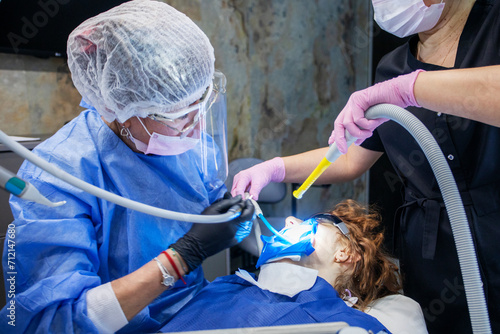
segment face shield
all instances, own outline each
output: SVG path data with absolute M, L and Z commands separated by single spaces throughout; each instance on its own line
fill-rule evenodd
M 220 72 L 216 70 L 213 79 L 200 98 L 187 107 L 172 112 L 164 113 L 153 112 L 147 115 L 143 122 L 139 117 L 138 119 L 150 137 L 148 145 L 135 138 L 130 133 L 126 134 L 134 143 L 137 149 L 143 153 L 166 156 L 171 155 L 179 155 L 188 152 L 186 158 L 197 160 L 204 183 L 209 190 L 216 189 L 222 186 L 227 177 L 228 169 L 227 146 L 227 131 L 226 120 L 227 116 L 226 103 L 226 77 Z M 145 107 L 141 112 L 148 111 Z
M 215 70 L 212 85 L 212 91 L 208 97 L 206 107 L 200 115 L 199 121 L 201 152 L 201 167 L 205 180 L 205 184 L 210 188 L 216 188 L 221 186 L 227 178 L 228 172 L 227 127 L 226 85 L 226 78 L 222 72 Z

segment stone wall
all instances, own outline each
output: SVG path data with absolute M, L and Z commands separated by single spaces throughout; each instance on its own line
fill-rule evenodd
M 326 145 L 334 120 L 353 91 L 366 87 L 370 81 L 371 64 L 369 31 L 371 22 L 369 1 L 361 0 L 164 0 L 193 19 L 210 38 L 216 52 L 216 67 L 226 74 L 228 82 L 228 142 L 230 160 L 241 157 L 255 157 L 263 159 L 294 154 Z M 54 132 L 83 109 L 78 106 L 81 97 L 74 88 L 64 59 L 39 59 L 28 56 L 0 54 L 0 124 L 2 130 L 14 135 L 34 135 Z M 299 216 L 326 209 L 343 198 L 354 198 L 363 202 L 367 201 L 367 181 L 364 177 L 347 184 L 311 189 L 298 204 Z M 291 195 L 281 204 L 264 207 L 275 215 L 290 215 Z

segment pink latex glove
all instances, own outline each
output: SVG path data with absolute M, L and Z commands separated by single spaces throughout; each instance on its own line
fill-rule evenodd
M 262 189 L 271 182 L 282 182 L 285 176 L 285 166 L 283 160 L 277 157 L 270 160 L 260 163 L 238 173 L 234 176 L 231 192 L 232 196 L 243 195 L 246 191 L 250 194 L 254 200 L 258 200 L 258 197 Z
M 415 98 L 413 90 L 415 82 L 419 73 L 424 70 L 418 70 L 411 73 L 394 78 L 374 85 L 365 89 L 353 93 L 350 97 L 346 105 L 334 122 L 334 129 L 328 141 L 329 145 L 335 142 L 340 152 L 344 155 L 347 151 L 347 145 L 345 137 L 345 128 L 353 136 L 358 138 L 354 143 L 359 146 L 365 139 L 370 137 L 378 126 L 389 120 L 383 119 L 369 120 L 364 117 L 365 111 L 376 104 L 386 103 L 396 105 L 403 108 L 410 106 L 415 106 L 420 107 Z

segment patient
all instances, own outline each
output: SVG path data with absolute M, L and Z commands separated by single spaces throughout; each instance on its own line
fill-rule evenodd
M 422 313 L 417 303 L 398 294 L 401 289 L 400 280 L 397 267 L 382 249 L 383 235 L 379 228 L 379 217 L 354 201 L 348 200 L 337 205 L 332 212 L 315 215 L 305 221 L 292 217 L 287 218 L 285 228 L 279 232 L 280 236 L 262 237 L 264 244 L 257 266 L 260 270 L 258 281 L 254 280 L 254 275 L 242 270 L 233 275 L 218 278 L 201 290 L 199 294 L 180 310 L 162 330 L 163 332 L 301 324 L 325 322 L 345 322 L 352 326 L 362 327 L 375 333 L 383 331 L 399 333 L 415 333 L 426 332 Z M 392 314 L 388 314 L 381 300 L 390 299 Z M 372 312 L 381 322 L 363 311 Z M 410 311 L 416 315 L 412 318 L 405 315 Z M 398 321 L 398 317 L 405 317 L 404 321 Z

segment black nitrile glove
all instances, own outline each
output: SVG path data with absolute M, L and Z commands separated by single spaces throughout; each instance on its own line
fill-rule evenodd
M 219 252 L 225 249 L 235 245 L 250 233 L 252 225 L 252 221 L 254 213 L 254 208 L 250 200 L 242 201 L 241 195 L 231 198 L 228 192 L 223 198 L 216 201 L 202 212 L 203 215 L 213 215 L 226 213 L 233 206 L 238 205 L 241 209 L 241 215 L 230 221 L 222 223 L 194 223 L 191 229 L 182 237 L 176 242 L 170 246 L 178 252 L 186 263 L 191 271 L 198 267 L 206 258 Z

